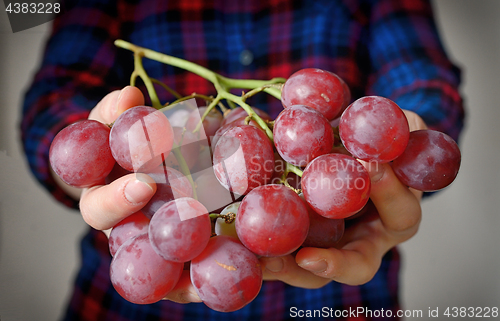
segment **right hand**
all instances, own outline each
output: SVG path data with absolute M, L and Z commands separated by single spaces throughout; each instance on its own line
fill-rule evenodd
M 98 230 L 107 230 L 111 228 L 126 217 L 140 210 L 149 200 L 154 194 L 156 190 L 156 185 L 153 179 L 144 174 L 129 174 L 118 179 L 107 185 L 98 185 L 83 189 L 80 198 L 80 208 L 84 221 L 92 227 Z M 121 113 L 130 108 L 140 105 L 144 105 L 144 97 L 141 91 L 135 87 L 128 86 L 120 90 L 114 91 L 104 97 L 90 113 L 89 118 L 107 124 L 113 123 Z
M 134 173 L 123 176 L 107 185 L 98 185 L 82 189 L 80 199 L 80 208 L 83 219 L 88 225 L 109 235 L 111 228 L 123 219 L 141 209 L 150 199 L 156 191 L 156 185 L 153 179 L 146 174 Z M 144 104 L 144 97 L 141 91 L 135 87 L 128 86 L 120 90 L 114 91 L 104 97 L 90 113 L 89 118 L 108 124 L 113 123 L 121 113 L 130 108 Z M 191 283 L 187 269 L 175 287 L 165 299 L 180 303 L 201 302 Z M 58 179 L 59 184 L 67 191 L 68 185 Z

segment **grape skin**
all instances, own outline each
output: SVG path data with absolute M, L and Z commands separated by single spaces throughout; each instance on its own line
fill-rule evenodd
M 329 248 L 334 247 L 342 237 L 344 233 L 345 227 L 344 219 L 332 219 L 324 217 L 318 214 L 313 210 L 309 211 L 310 223 L 310 227 L 309 232 L 303 244 L 304 247 Z
M 197 136 L 191 132 L 180 127 L 172 127 L 174 135 L 174 141 L 188 168 L 191 169 L 197 163 L 200 153 L 201 147 L 203 142 L 198 140 Z M 171 152 L 165 160 L 164 165 L 173 168 L 177 170 L 181 170 L 180 164 L 175 153 Z
M 341 82 L 344 93 L 344 98 L 342 106 L 340 111 L 336 117 L 339 117 L 343 112 L 349 105 L 351 100 L 351 93 L 349 88 L 347 84 L 343 79 L 339 77 L 339 78 Z
M 187 262 L 201 253 L 206 246 L 211 235 L 211 222 L 206 208 L 199 202 L 192 198 L 184 197 L 167 202 L 155 213 L 151 220 L 149 228 L 149 235 L 152 247 L 160 256 L 169 261 L 180 262 Z
M 208 139 L 210 145 L 210 139 L 221 125 L 221 123 L 223 120 L 223 116 L 221 112 L 214 108 L 206 116 L 203 121 L 203 126 L 200 131 L 194 134 L 201 139 Z M 185 126 L 187 130 L 193 132 L 201 121 L 201 118 L 206 111 L 207 107 L 201 107 L 197 110 L 193 110 L 190 114 L 188 118 Z
M 202 173 L 196 173 L 195 185 L 197 193 L 198 201 L 204 205 L 210 213 L 217 212 L 221 211 L 224 207 L 233 202 L 241 196 L 230 192 L 223 186 L 220 183 L 216 177 L 212 168 L 200 172 Z
M 111 231 L 109 236 L 108 243 L 110 251 L 111 256 L 114 256 L 120 246 L 128 240 L 137 235 L 149 232 L 148 231 L 149 225 L 150 220 L 141 212 L 139 211 L 127 217 L 115 225 Z
M 305 68 L 296 72 L 289 77 L 283 86 L 281 100 L 284 107 L 287 108 L 294 105 L 305 105 L 318 111 L 322 114 L 329 120 L 333 120 L 340 112 L 347 99 L 345 96 L 347 93 L 344 88 L 343 81 L 335 74 L 331 72 L 319 69 L 311 68 Z
M 371 186 L 369 175 L 365 168 L 355 159 L 349 156 L 341 154 L 326 154 L 315 159 L 304 169 L 302 177 L 301 184 L 305 199 L 310 206 L 319 214 L 330 219 L 340 219 L 348 217 L 356 213 L 365 205 L 369 198 Z
M 446 134 L 433 130 L 419 130 L 411 132 L 409 142 L 405 151 L 391 164 L 395 174 L 403 184 L 421 191 L 435 191 L 443 188 L 451 184 L 457 176 L 460 167 L 461 159 L 460 149 L 454 140 Z
M 289 254 L 296 250 L 303 242 L 307 235 L 309 227 L 309 217 L 304 203 L 296 193 L 284 185 L 274 184 L 259 186 L 253 190 L 244 197 L 240 205 L 236 219 L 236 231 L 239 238 L 244 245 L 251 251 L 256 254 L 261 256 L 272 257 L 281 256 Z
M 250 125 L 263 130 L 254 120 L 252 120 L 247 123 L 246 120 L 247 116 L 243 116 L 243 117 L 238 118 L 221 126 L 216 132 L 212 138 L 212 142 L 215 146 L 217 143 L 220 137 L 226 132 L 233 127 L 239 125 Z
M 277 150 L 284 160 L 294 165 L 302 167 L 306 166 L 311 160 L 321 155 L 331 152 L 334 142 L 334 133 L 327 119 L 319 112 L 309 107 L 302 105 L 294 105 L 287 108 L 281 112 L 275 121 L 273 130 L 274 136 L 274 142 Z
M 59 132 L 56 136 L 51 144 L 49 152 L 49 159 L 53 170 L 64 182 L 72 186 L 79 187 L 86 187 L 102 183 L 106 177 L 113 169 L 115 162 L 109 146 L 109 139 L 110 129 L 106 125 L 94 120 L 83 120 L 70 125 Z
M 149 304 L 157 302 L 163 299 L 175 286 L 179 280 L 183 269 L 183 263 L 171 262 L 165 260 L 154 251 L 150 244 L 148 234 L 144 233 L 136 236 L 128 240 L 119 248 L 112 260 L 110 268 L 110 275 L 112 284 L 118 293 L 124 298 L 132 303 L 141 304 Z
M 345 147 L 354 157 L 367 161 L 374 161 L 385 163 L 393 160 L 403 152 L 408 142 L 409 136 L 409 126 L 406 117 L 403 112 L 397 104 L 387 98 L 375 96 L 367 96 L 359 99 L 352 103 L 342 114 L 339 125 L 339 132 L 341 140 Z
M 344 219 L 329 219 L 318 214 L 307 204 L 302 193 L 298 196 L 300 196 L 306 206 L 309 216 L 310 223 L 307 236 L 302 245 L 306 247 L 329 248 L 334 247 L 344 234 L 345 226 Z
M 221 136 L 216 145 L 213 158 L 215 175 L 221 184 L 229 191 L 239 195 L 244 195 L 256 187 L 267 183 L 270 179 L 273 173 L 274 157 L 272 145 L 269 139 L 261 130 L 249 125 L 239 125 L 233 127 Z
M 117 179 L 129 174 L 133 173 L 122 168 L 119 164 L 115 162 L 115 164 L 113 168 L 110 173 L 106 176 L 105 180 L 105 184 L 109 184 Z
M 148 202 L 142 209 L 142 211 L 147 218 L 152 218 L 155 212 L 164 204 L 172 200 L 183 197 L 191 197 L 193 193 L 192 187 L 188 179 L 181 173 L 173 168 L 160 166 L 153 171 L 146 173 L 155 181 L 157 189 L 155 193 Z
M 119 116 L 113 125 L 110 135 L 109 142 L 113 156 L 120 165 L 120 166 L 129 171 L 140 172 L 146 172 L 152 170 L 160 165 L 169 154 L 173 145 L 173 130 L 167 118 L 162 112 L 158 111 L 154 108 L 146 106 L 138 106 L 127 110 Z
M 231 312 L 242 308 L 253 300 L 259 292 L 262 284 L 263 278 L 260 264 L 256 256 L 235 239 L 228 236 L 220 235 L 211 238 L 206 248 L 199 256 L 192 260 L 190 268 L 191 280 L 199 296 L 208 307 L 216 311 L 223 312 Z

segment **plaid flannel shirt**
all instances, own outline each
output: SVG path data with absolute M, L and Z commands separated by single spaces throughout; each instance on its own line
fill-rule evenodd
M 378 95 L 392 99 L 402 108 L 415 111 L 433 128 L 447 133 L 457 140 L 463 125 L 464 111 L 459 91 L 460 71 L 448 58 L 439 37 L 429 0 L 331 0 L 299 1 L 277 0 L 260 1 L 206 0 L 173 1 L 133 0 L 62 1 L 62 12 L 53 23 L 53 30 L 46 46 L 42 62 L 25 97 L 21 127 L 23 145 L 30 167 L 38 180 L 58 201 L 77 209 L 78 204 L 57 187 L 49 172 L 48 151 L 52 140 L 59 130 L 76 121 L 85 118 L 100 99 L 113 90 L 121 88 L 128 84 L 133 67 L 132 53 L 113 46 L 114 39 L 123 39 L 144 47 L 192 61 L 227 76 L 238 78 L 269 79 L 275 77 L 287 77 L 297 70 L 308 67 L 322 68 L 336 73 L 349 85 L 354 99 L 367 95 Z M 400 307 L 398 294 L 399 254 L 395 248 L 387 253 L 378 272 L 369 283 L 359 286 L 349 286 L 333 282 L 319 289 L 311 290 L 292 287 L 280 282 L 265 282 L 258 297 L 246 307 L 233 313 L 218 313 L 207 308 L 203 303 L 182 305 L 167 301 L 149 305 L 136 305 L 123 300 L 112 287 L 109 277 L 110 256 L 104 234 L 91 229 L 82 242 L 82 263 L 65 316 L 66 320 L 281 320 L 294 316 L 290 309 L 346 311 L 362 307 L 372 310 L 391 310 L 395 316 Z M 159 79 L 182 94 L 198 93 L 215 94 L 212 85 L 198 76 L 176 68 L 145 59 L 144 66 L 150 76 Z M 251 104 L 267 111 L 275 118 L 283 106 L 275 99 L 262 94 L 253 98 Z M 362 320 L 372 318 L 352 315 L 336 318 L 333 314 L 323 319 Z M 162 101 L 172 100 L 168 93 L 159 93 Z

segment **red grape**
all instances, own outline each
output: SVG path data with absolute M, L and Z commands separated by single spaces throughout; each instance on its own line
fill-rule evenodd
M 175 286 L 179 280 L 183 269 L 183 263 L 166 261 L 155 252 L 150 244 L 148 234 L 144 233 L 136 236 L 124 243 L 118 250 L 112 260 L 110 268 L 110 273 L 111 281 L 117 292 L 124 298 L 132 303 L 141 304 L 149 304 L 157 302 L 163 299 Z
M 174 135 L 174 140 L 177 147 L 185 162 L 189 169 L 193 168 L 193 166 L 197 163 L 201 148 L 203 142 L 199 141 L 196 135 L 189 131 L 179 127 L 172 127 Z M 164 165 L 181 171 L 179 162 L 175 153 L 171 152 L 165 160 Z
M 351 100 L 351 93 L 349 88 L 345 81 L 341 78 L 339 77 L 340 80 L 342 84 L 342 87 L 344 91 L 344 100 L 340 111 L 336 117 L 339 117 L 343 112 L 349 105 Z
M 236 219 L 236 229 L 238 237 L 245 246 L 254 253 L 258 255 L 269 257 L 281 256 L 289 254 L 296 250 L 303 242 L 307 235 L 309 227 L 309 219 L 306 207 L 298 195 L 293 191 L 284 185 L 270 184 L 258 187 L 254 189 L 244 197 L 240 205 Z
M 288 78 L 283 87 L 281 100 L 284 107 L 287 108 L 294 105 L 305 105 L 318 111 L 324 115 L 328 120 L 332 120 L 339 114 L 346 99 L 342 80 L 335 74 L 331 72 L 313 68 L 305 68 L 294 73 Z
M 108 184 L 126 175 L 133 173 L 122 168 L 119 164 L 115 162 L 115 164 L 113 168 L 110 173 L 106 176 L 105 180 L 105 184 Z
M 220 183 L 216 177 L 212 168 L 210 168 L 196 174 L 195 184 L 196 188 L 197 196 L 198 201 L 204 205 L 209 212 L 218 212 L 224 207 L 233 202 L 241 196 L 230 192 L 223 186 Z
M 353 158 L 349 156 L 341 154 L 326 154 L 315 159 L 304 169 L 301 181 L 303 193 L 306 201 L 317 213 L 325 217 L 333 219 L 341 219 L 352 215 L 359 211 L 368 201 L 371 185 L 369 175 L 363 165 Z
M 183 106 L 178 106 L 176 109 L 171 112 L 167 114 L 166 112 L 166 114 L 172 127 L 179 127 L 184 128 L 192 110 L 187 106 L 185 105 L 181 105 Z
M 211 147 L 207 140 L 200 140 L 202 141 L 198 141 L 199 150 L 196 164 L 190 169 L 191 173 L 194 174 L 203 171 L 207 169 L 211 169 L 213 172 L 212 165 L 213 165 L 212 160 L 212 149 L 214 146 L 213 144 Z
M 214 108 L 208 114 L 203 121 L 203 130 L 200 129 L 201 136 L 198 136 L 202 139 L 208 138 L 209 143 L 211 138 L 220 126 L 223 119 L 223 115 L 218 110 Z M 186 130 L 193 131 L 197 127 L 201 120 L 202 115 L 206 112 L 207 107 L 201 107 L 196 110 L 192 111 L 189 116 L 186 123 Z
M 245 116 L 236 119 L 232 121 L 221 126 L 216 132 L 212 138 L 212 143 L 215 147 L 220 137 L 226 132 L 233 127 L 238 125 L 250 125 L 260 129 L 263 129 L 253 120 L 252 120 L 247 124 L 246 120 Z
M 149 228 L 149 235 L 152 247 L 162 257 L 167 260 L 177 262 L 186 262 L 199 255 L 206 246 L 211 235 L 211 224 L 207 209 L 200 203 L 194 199 L 186 197 L 173 200 L 163 205 L 155 214 L 151 220 Z
M 193 193 L 192 187 L 188 179 L 180 172 L 172 168 L 160 166 L 153 171 L 147 173 L 155 182 L 157 185 L 157 189 L 155 193 L 145 206 L 142 208 L 142 212 L 150 219 L 158 209 L 164 204 L 172 200 L 183 197 L 191 197 Z
M 310 161 L 319 156 L 331 152 L 334 142 L 334 136 L 333 131 L 327 119 L 319 112 L 313 109 L 303 105 L 296 105 L 288 107 L 279 114 L 275 121 L 273 130 L 276 149 L 286 162 L 302 167 L 307 165 Z
M 271 177 L 273 172 L 274 158 L 272 145 L 265 133 L 261 130 L 249 125 L 239 125 L 230 129 L 220 137 L 215 148 L 213 158 L 215 175 L 221 184 L 228 190 L 236 194 L 241 195 L 247 194 L 251 190 L 256 187 L 267 183 Z
M 115 162 L 109 146 L 109 139 L 110 129 L 106 125 L 94 120 L 83 120 L 68 126 L 59 132 L 54 139 L 50 147 L 49 156 L 51 166 L 55 173 L 67 184 L 77 187 L 87 187 L 104 182 L 105 177 L 110 173 L 114 166 Z
M 345 227 L 344 219 L 330 219 L 318 214 L 309 206 L 305 200 L 304 200 L 309 216 L 310 224 L 307 236 L 302 245 L 307 247 L 328 248 L 334 247 L 343 235 Z M 303 194 L 299 194 L 302 196 L 303 197 Z
M 461 155 L 459 147 L 453 139 L 444 133 L 433 130 L 418 130 L 410 133 L 410 138 L 406 150 L 391 164 L 394 172 L 401 182 L 410 187 L 423 191 L 435 191 L 444 188 L 453 182 L 458 173 L 461 161 Z
M 406 118 L 403 112 L 397 104 L 387 98 L 375 96 L 367 96 L 359 99 L 354 102 L 345 110 L 340 119 L 339 130 L 340 137 L 346 149 L 355 157 L 367 161 L 388 162 L 393 160 L 403 152 L 408 142 L 409 136 L 409 126 Z
M 260 264 L 256 256 L 248 250 L 239 242 L 235 239 L 228 236 L 221 235 L 211 238 L 205 250 L 197 257 L 191 261 L 190 271 L 192 284 L 202 301 L 211 309 L 221 312 L 231 312 L 242 308 L 253 300 L 259 292 L 261 287 L 263 278 Z
M 110 135 L 110 145 L 113 156 L 120 165 L 127 170 L 137 172 L 145 172 L 153 169 L 161 164 L 170 152 L 173 145 L 173 131 L 167 117 L 161 112 L 151 107 L 143 106 L 138 106 L 127 110 L 119 116 L 113 125 Z
M 140 234 L 147 233 L 149 225 L 150 220 L 141 212 L 137 212 L 127 217 L 114 226 L 110 233 L 108 242 L 111 256 L 114 256 L 117 251 L 122 244 L 133 237 Z

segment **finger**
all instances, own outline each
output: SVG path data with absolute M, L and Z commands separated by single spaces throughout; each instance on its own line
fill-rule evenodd
M 316 275 L 334 280 L 341 283 L 352 285 L 358 285 L 363 284 L 371 280 L 380 267 L 382 257 L 387 251 L 398 243 L 396 239 L 388 234 L 377 213 L 372 210 L 352 222 L 337 246 L 329 249 L 310 248 L 304 248 L 299 251 L 296 256 L 296 260 L 299 266 L 306 270 L 310 271 Z
M 423 129 L 427 129 L 427 126 L 423 120 L 419 115 L 412 111 L 407 110 L 403 110 L 404 113 L 407 119 L 410 131 L 420 130 Z
M 182 303 L 182 304 L 194 302 L 202 302 L 202 301 L 196 292 L 195 288 L 192 284 L 190 277 L 190 270 L 184 270 L 179 281 L 171 292 L 169 292 L 165 299 L 178 303 Z
M 103 98 L 90 113 L 89 119 L 94 119 L 106 124 L 109 124 L 115 121 L 118 116 L 126 110 L 135 106 L 144 105 L 144 97 L 141 91 L 137 87 L 127 86 L 121 90 L 117 90 L 110 93 Z
M 305 270 L 299 266 L 292 255 L 285 255 L 287 256 L 268 258 L 260 258 L 260 261 L 263 267 L 263 274 L 264 280 L 279 280 L 293 286 L 312 289 L 319 288 L 332 281 L 331 280 L 314 274 L 309 271 Z
M 409 238 L 416 233 L 421 219 L 421 215 L 420 198 L 417 192 L 413 192 L 398 180 L 389 164 L 382 164 L 375 162 L 362 162 L 369 173 L 371 181 L 371 185 L 370 198 L 374 204 L 386 229 L 396 235 L 401 236 L 401 241 Z
M 347 244 L 343 249 L 329 248 L 331 249 L 313 248 L 309 247 L 303 248 L 297 253 L 296 259 L 297 265 L 319 277 L 333 280 L 344 284 L 353 285 L 357 285 L 364 284 L 371 280 L 379 269 L 384 250 L 382 249 L 385 242 L 379 242 L 366 238 L 361 238 Z
M 81 196 L 80 203 L 80 209 L 85 222 L 97 230 L 104 230 L 112 227 L 124 218 L 140 210 L 146 204 L 156 191 L 156 185 L 153 179 L 145 174 L 136 173 L 124 176 L 114 181 L 108 185 L 102 185 L 84 189 Z

